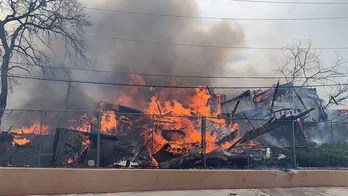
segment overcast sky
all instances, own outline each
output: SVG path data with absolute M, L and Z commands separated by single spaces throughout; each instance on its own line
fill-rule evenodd
M 348 41 L 347 37 L 348 31 L 348 20 L 343 19 L 339 20 L 322 20 L 300 21 L 236 21 L 244 26 L 247 38 L 246 39 L 249 46 L 266 47 L 283 47 L 293 43 L 297 39 L 304 39 L 310 36 L 314 42 L 314 47 L 344 47 L 348 45 Z M 245 2 L 234 2 L 227 0 L 199 0 L 201 7 L 203 16 L 224 17 L 249 18 L 299 18 L 343 16 L 347 16 L 348 5 L 314 5 L 292 4 L 249 3 Z M 247 56 L 256 58 L 261 58 L 266 55 L 270 59 L 269 53 L 275 51 L 256 51 L 247 51 Z M 332 57 L 335 51 L 331 50 L 322 51 L 324 58 L 330 61 L 327 57 Z M 338 51 L 343 56 L 348 57 L 348 50 Z M 317 3 L 324 0 L 316 0 Z

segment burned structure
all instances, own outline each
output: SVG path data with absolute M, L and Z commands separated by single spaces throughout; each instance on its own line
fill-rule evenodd
M 322 102 L 318 96 L 315 89 L 305 88 L 295 88 L 292 83 L 278 84 L 267 90 L 245 91 L 240 95 L 229 100 L 223 95 L 216 94 L 212 89 L 200 87 L 191 92 L 189 97 L 181 102 L 175 101 L 164 101 L 158 96 L 152 97 L 146 109 L 142 110 L 123 105 L 102 102 L 98 104 L 99 111 L 92 116 L 80 116 L 64 128 L 57 128 L 52 132 L 47 131 L 42 135 L 26 135 L 26 131 L 11 130 L 1 134 L 0 165 L 5 166 L 35 166 L 40 165 L 50 167 L 121 167 L 162 168 L 166 169 L 203 167 L 218 168 L 257 168 L 267 163 L 268 166 L 283 166 L 292 161 L 292 146 L 305 144 L 309 138 L 305 130 L 310 127 L 310 122 L 324 122 L 328 118 L 322 106 Z M 26 159 L 26 164 L 17 160 L 18 153 L 32 155 L 35 159 Z
M 283 115 L 297 115 L 309 110 L 312 110 L 309 114 L 299 119 L 299 123 L 295 123 L 296 135 L 302 135 L 302 143 L 305 142 L 306 133 L 302 126 L 304 123 L 311 122 L 322 122 L 328 120 L 328 116 L 324 110 L 322 101 L 314 88 L 294 88 L 293 82 L 281 85 L 279 83 L 271 88 L 264 91 L 259 90 L 251 91 L 246 91 L 240 95 L 234 98 L 221 103 L 221 111 L 226 115 L 233 115 L 235 121 L 241 126 L 245 125 L 240 129 L 247 130 L 254 127 L 258 127 L 266 123 L 270 118 L 275 117 L 277 118 Z M 282 145 L 285 146 L 290 144 L 289 138 L 291 138 L 291 133 L 279 130 L 269 134 L 272 139 L 266 139 L 265 137 L 261 143 L 272 145 L 272 141 L 282 141 Z M 281 129 L 291 129 L 291 122 L 290 127 L 284 128 Z M 247 119 L 249 123 L 242 123 Z

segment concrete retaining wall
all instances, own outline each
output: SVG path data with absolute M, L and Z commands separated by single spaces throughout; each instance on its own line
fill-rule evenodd
M 178 190 L 220 189 L 226 189 L 263 188 L 300 187 L 337 187 L 348 186 L 348 171 L 340 170 L 304 170 L 300 171 L 296 174 L 275 170 L 135 170 L 85 169 L 38 169 L 16 168 L 0 168 L 0 195 L 46 194 L 111 193 L 116 192 L 139 191 Z

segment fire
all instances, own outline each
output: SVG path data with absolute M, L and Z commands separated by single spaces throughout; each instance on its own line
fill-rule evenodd
M 130 74 L 130 76 L 132 79 L 130 83 L 128 84 L 139 85 L 144 85 L 145 83 L 145 82 L 141 76 L 137 74 Z M 132 87 L 131 90 L 132 94 L 136 94 L 138 91 L 138 87 L 134 86 L 136 87 Z
M 41 129 L 40 121 L 36 120 L 29 126 L 24 127 L 14 130 L 10 130 L 9 134 L 10 133 L 21 134 L 27 134 L 40 135 L 40 128 L 41 130 L 41 134 L 43 135 L 47 135 L 48 133 L 48 126 L 44 124 L 42 124 L 42 128 Z
M 225 128 L 223 134 L 227 135 L 235 132 L 235 136 L 234 140 L 230 142 L 226 142 L 220 146 L 215 143 L 220 139 L 221 135 L 215 134 L 211 134 L 214 127 L 206 125 L 206 149 L 207 153 L 219 148 L 225 149 L 230 147 L 235 142 L 241 138 L 238 124 L 230 123 L 228 126 L 225 119 L 217 118 L 220 113 L 219 105 L 213 110 L 209 104 L 211 99 L 213 99 L 212 93 L 208 88 L 199 87 L 192 89 L 171 89 L 165 88 L 160 90 L 155 88 L 143 89 L 140 90 L 139 87 L 129 87 L 131 88 L 121 90 L 118 98 L 112 108 L 105 109 L 105 103 L 101 103 L 99 108 L 101 113 L 100 120 L 100 124 L 101 132 L 107 134 L 117 134 L 117 126 L 120 124 L 131 127 L 134 122 L 125 115 L 117 116 L 115 112 L 118 108 L 116 104 L 137 108 L 143 111 L 148 116 L 144 117 L 150 123 L 145 123 L 140 134 L 144 142 L 151 140 L 151 145 L 146 146 L 153 163 L 157 164 L 152 155 L 168 143 L 173 148 L 172 153 L 182 154 L 190 150 L 200 148 L 202 141 L 201 129 L 202 117 L 206 117 L 206 121 L 215 126 Z M 75 119 L 71 119 L 69 128 L 83 132 L 91 132 L 91 129 L 99 130 L 98 116 L 90 116 L 83 114 Z M 18 134 L 25 133 L 40 134 L 40 121 L 36 121 L 30 126 L 13 131 Z M 129 84 L 145 85 L 145 81 L 139 75 L 133 74 L 129 76 L 132 80 Z M 85 147 L 89 146 L 91 142 L 89 136 L 84 136 L 82 143 Z M 162 133 L 166 130 L 172 130 L 171 139 L 165 138 Z M 146 95 L 150 97 L 149 100 L 143 99 L 139 101 L 139 93 L 143 93 L 144 89 Z M 17 138 L 16 143 L 23 145 L 28 141 L 22 138 Z M 48 126 L 42 124 L 42 133 L 47 134 Z M 270 93 L 264 93 L 260 99 L 268 97 Z M 183 133 L 179 135 L 173 134 L 179 131 Z M 74 159 L 69 159 L 67 163 L 72 163 Z
M 102 133 L 110 133 L 112 129 L 116 129 L 117 125 L 117 122 L 115 113 L 112 111 L 108 111 L 104 113 L 102 113 L 101 120 L 101 129 Z
M 302 121 L 301 120 L 297 120 L 297 121 L 299 124 L 301 130 L 305 137 L 307 137 L 307 134 L 304 128 L 303 127 Z
M 89 120 L 88 116 L 86 115 L 88 114 L 83 114 L 77 119 L 71 119 L 70 122 L 79 124 L 76 126 L 70 126 L 69 129 L 77 130 L 83 132 L 88 132 L 92 131 L 90 130 L 93 123 L 96 119 Z
M 231 127 L 231 133 L 235 132 L 236 134 L 235 138 L 231 141 L 230 142 L 226 142 L 223 144 L 222 145 L 222 149 L 224 149 L 228 148 L 236 142 L 242 137 L 240 132 L 240 128 L 238 124 L 236 123 L 234 124 L 232 124 Z
M 83 140 L 82 145 L 86 146 L 90 145 L 91 141 L 90 143 L 90 140 L 89 136 L 83 136 Z
M 77 123 L 77 125 L 73 125 L 68 128 L 74 130 L 75 130 L 83 132 L 91 132 L 91 128 L 93 127 L 97 130 L 99 130 L 97 117 L 88 118 L 87 114 L 83 114 L 77 119 L 71 119 L 70 122 Z M 115 115 L 114 111 L 101 111 L 101 122 L 100 124 L 101 128 L 101 132 L 105 134 L 110 134 L 113 129 L 116 129 L 117 125 L 116 115 Z
M 252 140 L 251 139 L 247 145 L 248 147 L 253 148 L 254 148 L 259 145 L 258 143 Z
M 342 115 L 347 115 L 348 113 L 348 107 L 346 107 L 342 109 L 341 112 Z
M 35 121 L 29 126 L 24 127 L 14 130 L 10 130 L 9 133 L 14 135 L 14 137 L 13 144 L 22 145 L 28 144 L 30 141 L 29 139 L 25 138 L 22 136 L 20 136 L 25 134 L 34 135 L 40 135 L 40 130 L 42 135 L 47 135 L 48 133 L 48 126 L 43 124 L 41 126 L 40 123 L 37 119 L 37 121 Z
M 208 103 L 211 96 L 208 90 L 203 88 L 197 88 L 192 92 L 189 90 L 180 90 L 172 92 L 172 94 L 166 94 L 171 92 L 166 90 L 160 92 L 158 96 L 151 97 L 148 108 L 146 110 L 146 114 L 157 114 L 160 112 L 167 115 L 159 116 L 154 116 L 154 121 L 163 121 L 166 123 L 160 123 L 160 130 L 183 130 L 185 136 L 181 139 L 177 139 L 174 141 L 168 141 L 164 139 L 160 131 L 156 131 L 146 130 L 144 134 L 145 140 L 147 140 L 153 137 L 154 143 L 153 149 L 148 148 L 149 152 L 153 151 L 156 152 L 164 145 L 169 142 L 172 147 L 177 150 L 181 148 L 190 150 L 197 144 L 201 145 L 202 140 L 201 131 L 201 116 L 208 116 L 207 120 L 212 121 L 225 127 L 225 120 L 212 117 L 210 116 L 217 116 L 218 112 L 212 112 Z M 206 149 L 208 153 L 218 148 L 219 146 L 215 144 L 217 137 L 210 134 L 208 129 L 207 131 L 206 138 Z M 175 96 L 179 92 L 180 92 L 178 97 L 184 97 L 185 94 L 193 94 L 189 97 L 185 97 L 184 101 L 180 102 L 175 99 L 167 99 Z M 239 127 L 238 124 L 232 124 L 231 131 L 238 131 Z M 228 148 L 231 144 L 227 141 L 222 148 Z M 189 116 L 196 116 L 196 118 L 188 117 Z
M 24 145 L 30 143 L 30 140 L 25 138 L 20 138 L 20 136 L 14 136 L 14 139 L 13 144 L 16 145 L 14 144 L 20 145 Z
M 254 97 L 254 101 L 257 103 L 260 103 L 268 99 L 270 95 L 270 91 L 269 90 L 267 91 L 263 91 Z
M 74 159 L 70 158 L 65 162 L 68 164 L 74 163 L 73 162 L 73 160 Z

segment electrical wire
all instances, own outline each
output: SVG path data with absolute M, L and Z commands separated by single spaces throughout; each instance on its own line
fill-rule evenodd
M 104 36 L 93 34 L 84 34 L 87 36 L 100 38 L 107 39 L 121 40 L 126 41 L 142 43 L 159 44 L 168 45 L 172 45 L 188 47 L 192 47 L 211 48 L 232 49 L 245 49 L 264 50 L 281 50 L 285 48 L 283 47 L 257 47 L 237 46 L 230 46 L 212 45 L 192 44 L 180 43 L 172 42 L 152 41 L 148 40 L 144 40 L 128 38 L 116 37 L 108 36 Z M 311 49 L 320 50 L 347 50 L 348 48 L 348 47 L 314 47 Z
M 90 37 L 94 37 L 104 39 L 118 40 L 131 42 L 138 43 L 151 44 L 172 45 L 185 47 L 206 48 L 230 49 L 234 49 L 259 50 L 283 50 L 286 48 L 284 47 L 265 47 L 245 46 L 230 46 L 214 45 L 194 44 L 181 43 L 173 42 L 159 41 L 145 40 L 137 39 L 122 37 L 106 36 L 94 34 L 86 33 L 84 33 L 84 35 Z M 348 50 L 348 46 L 345 46 L 341 47 L 313 47 L 310 49 L 319 50 Z M 298 48 L 301 49 L 308 49 L 306 48 Z
M 121 75 L 129 75 L 133 74 L 142 76 L 161 77 L 183 78 L 190 78 L 209 79 L 261 79 L 287 79 L 283 76 L 212 76 L 184 75 L 162 74 L 138 73 L 140 72 L 127 72 L 117 71 L 105 70 L 93 69 L 85 68 L 71 67 L 67 67 L 52 65 L 54 66 L 47 66 L 47 69 L 66 69 L 76 71 L 97 72 L 105 73 L 109 73 Z M 348 75 L 341 76 L 339 75 L 331 75 L 333 76 L 325 77 L 313 77 L 313 79 L 318 79 L 337 78 L 348 78 Z M 10 64 L 29 65 L 34 66 L 35 64 L 10 61 Z M 296 79 L 306 79 L 309 77 L 296 77 Z M 1 60 L 0 63 L 2 62 Z
M 79 80 L 71 80 L 63 79 L 51 78 L 34 76 L 16 75 L 7 75 L 8 78 L 27 79 L 37 80 L 48 81 L 60 82 L 71 83 L 90 84 L 103 85 L 119 86 L 132 87 L 158 88 L 163 88 L 184 89 L 194 89 L 199 88 L 204 89 L 208 87 L 204 86 L 183 86 L 165 85 L 133 84 L 122 83 L 106 82 L 89 81 Z M 277 88 L 274 86 L 221 86 L 209 86 L 209 89 L 264 89 Z M 343 83 L 341 84 L 317 84 L 308 86 L 312 88 L 319 87 L 345 86 L 348 85 L 348 83 Z M 279 89 L 283 89 L 302 88 L 305 86 L 280 86 Z M 0 77 L 6 76 L 4 75 L 0 75 Z
M 278 1 L 260 0 L 230 0 L 228 1 L 234 2 L 251 3 L 259 3 L 276 4 L 294 4 L 311 5 L 348 5 L 348 2 L 336 2 L 328 1 L 324 2 L 306 1 L 308 2 L 300 1 Z
M 101 8 L 89 7 L 84 8 L 88 10 L 100 11 L 116 13 L 127 14 L 149 16 L 168 17 L 172 18 L 191 19 L 197 19 L 218 20 L 226 20 L 247 21 L 290 21 L 321 20 L 331 20 L 344 19 L 348 19 L 348 16 L 341 16 L 321 17 L 316 17 L 296 18 L 248 18 L 228 17 L 211 17 L 197 16 L 177 15 L 170 14 L 150 13 L 139 12 L 120 10 L 116 10 Z

